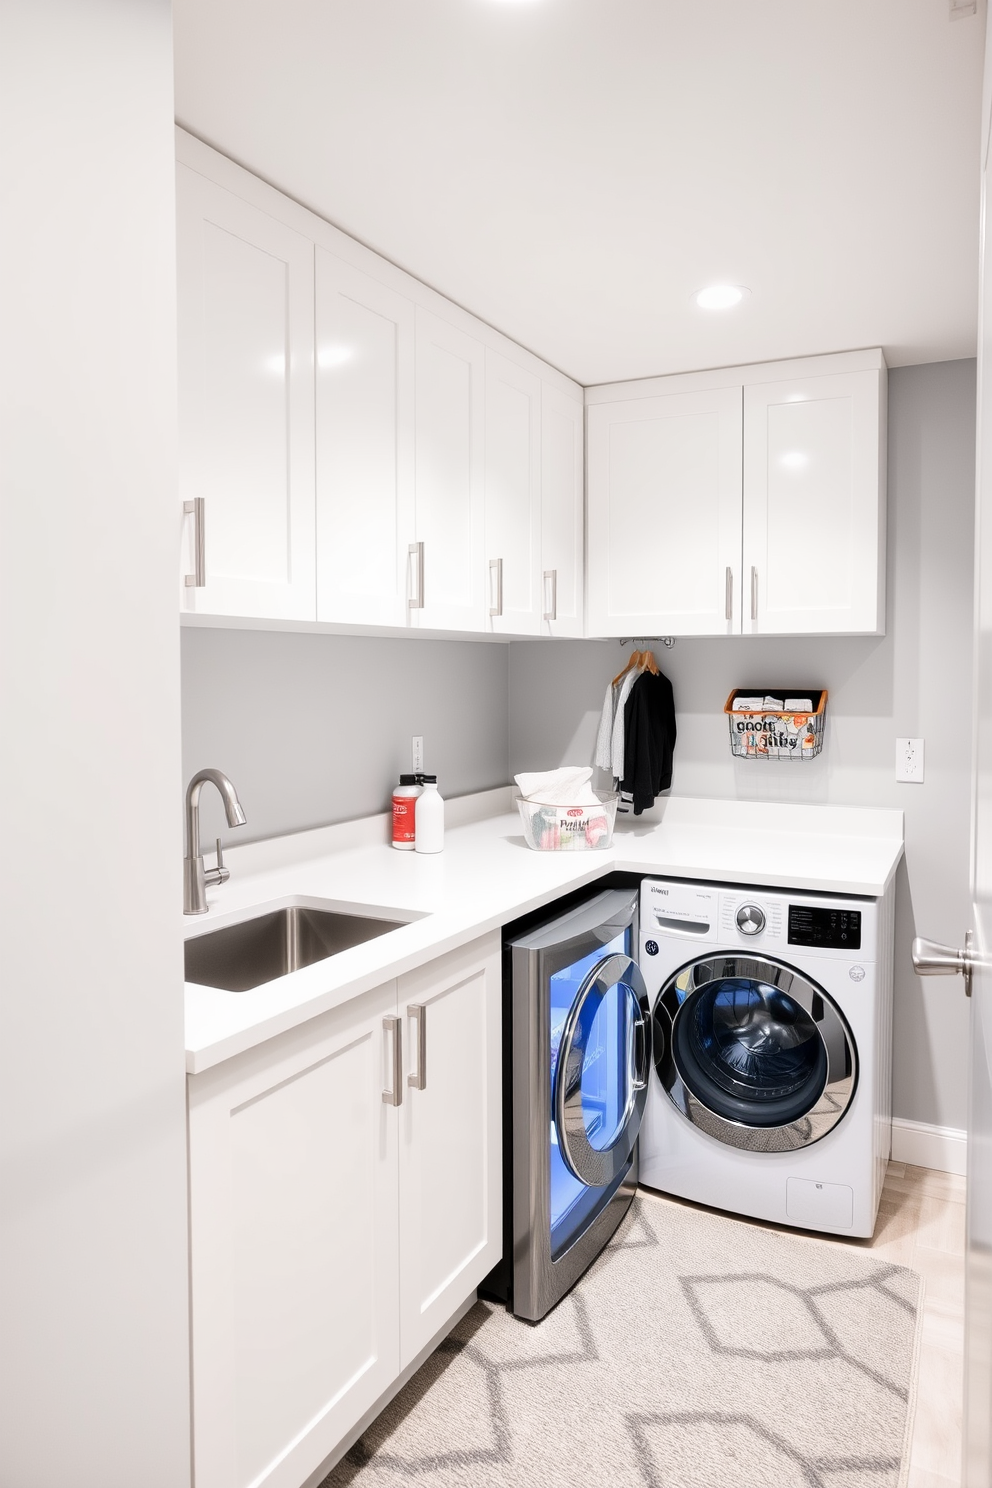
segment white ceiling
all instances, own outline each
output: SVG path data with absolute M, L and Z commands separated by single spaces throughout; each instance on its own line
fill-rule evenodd
M 585 384 L 881 344 L 892 366 L 975 354 L 979 133 L 984 14 L 950 21 L 950 0 L 175 0 L 177 119 L 182 125 Z M 717 280 L 747 284 L 752 296 L 734 311 L 704 313 L 689 302 L 692 291 Z

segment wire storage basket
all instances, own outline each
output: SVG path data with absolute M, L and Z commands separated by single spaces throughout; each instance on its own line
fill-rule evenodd
M 736 688 L 728 697 L 724 710 L 728 720 L 732 755 L 739 758 L 770 760 L 810 760 L 822 752 L 828 691 L 815 689 L 777 690 L 773 696 L 761 689 Z M 800 700 L 810 703 L 810 711 L 786 710 L 786 705 L 790 700 L 794 703 Z M 771 696 L 776 703 L 781 696 L 782 708 L 754 705 L 769 702 Z

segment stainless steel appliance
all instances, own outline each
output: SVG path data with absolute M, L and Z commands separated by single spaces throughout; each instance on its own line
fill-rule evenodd
M 505 1298 L 515 1315 L 534 1322 L 544 1316 L 575 1283 L 619 1226 L 637 1185 L 637 1139 L 645 1104 L 651 1064 L 651 1028 L 646 986 L 636 963 L 638 896 L 636 887 L 600 891 L 552 918 L 508 932 L 504 961 L 506 1155 L 506 1230 L 503 1265 L 489 1278 L 485 1290 Z

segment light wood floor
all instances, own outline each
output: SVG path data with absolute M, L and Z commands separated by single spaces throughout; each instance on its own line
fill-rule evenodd
M 865 1248 L 881 1258 L 912 1268 L 925 1278 L 924 1313 L 917 1398 L 908 1488 L 961 1488 L 964 1331 L 965 1178 L 894 1162 L 888 1168 L 875 1233 L 871 1240 L 838 1242 Z
M 907 1488 L 961 1488 L 964 1334 L 965 1179 L 942 1172 L 890 1161 L 873 1238 L 867 1240 L 820 1236 L 826 1242 L 866 1249 L 881 1258 L 911 1268 L 924 1277 L 924 1313 L 914 1429 Z M 764 1221 L 744 1220 L 765 1227 Z

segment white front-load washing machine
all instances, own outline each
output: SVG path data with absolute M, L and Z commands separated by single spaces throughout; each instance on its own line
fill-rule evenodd
M 868 1237 L 873 1231 L 891 1138 L 892 891 L 881 899 L 652 878 L 641 885 L 640 960 L 652 1010 L 653 1066 L 640 1139 L 640 1184 L 740 1215 L 821 1231 Z

